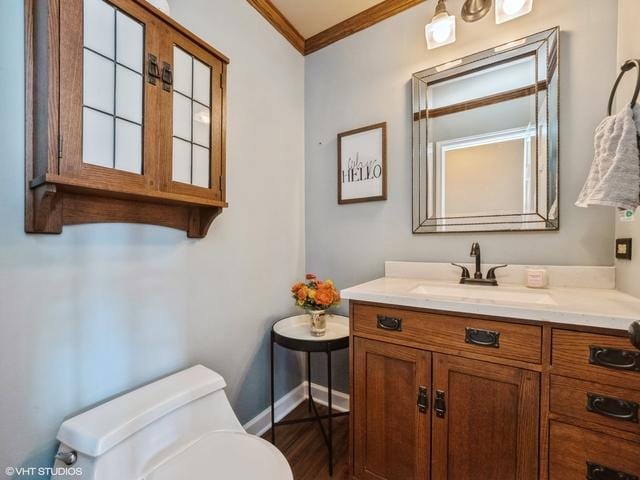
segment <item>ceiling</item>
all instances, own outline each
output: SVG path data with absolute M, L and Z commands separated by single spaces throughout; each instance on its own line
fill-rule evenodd
M 348 18 L 361 12 L 381 2 L 383 0 L 271 0 L 271 2 L 289 21 L 304 38 L 308 38 L 337 24 Z

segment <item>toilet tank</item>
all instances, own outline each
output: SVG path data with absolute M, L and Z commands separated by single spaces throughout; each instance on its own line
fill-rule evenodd
M 89 480 L 138 479 L 164 460 L 195 441 L 207 432 L 222 430 L 244 432 L 224 393 L 225 381 L 219 374 L 201 365 L 197 365 L 137 389 L 65 421 L 60 428 L 56 438 L 61 442 L 59 452 L 76 451 L 77 461 L 70 467 L 69 476 L 57 475 L 56 478 Z M 58 472 L 67 466 L 58 459 L 54 465 Z M 82 469 L 82 475 L 78 476 L 78 469 Z

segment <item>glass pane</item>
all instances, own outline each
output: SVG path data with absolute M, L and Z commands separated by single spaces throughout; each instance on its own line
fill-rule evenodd
M 83 81 L 83 104 L 112 114 L 114 106 L 114 63 L 102 57 L 87 50 L 84 50 Z
M 203 106 L 196 102 L 193 102 L 193 143 L 199 144 L 205 147 L 209 147 L 210 131 L 210 112 L 209 108 Z
M 85 107 L 83 110 L 83 162 L 85 163 L 112 168 L 113 166 L 113 145 L 114 141 L 113 122 L 113 117 L 95 111 Z
M 117 67 L 116 88 L 116 112 L 117 116 L 122 117 L 137 123 L 142 123 L 142 114 L 143 94 L 142 89 L 143 83 L 142 76 L 123 67 L 118 65 Z
M 84 46 L 100 53 L 112 59 L 114 58 L 114 26 L 115 22 L 114 18 L 115 12 L 114 8 L 102 0 L 84 0 Z
M 191 132 L 191 100 L 176 92 L 173 92 L 173 135 L 189 141 L 192 139 Z
M 122 170 L 140 174 L 142 173 L 142 128 L 138 125 L 128 122 L 124 120 L 116 119 L 116 142 L 115 169 Z
M 192 184 L 203 187 L 209 188 L 210 169 L 209 171 L 210 164 L 209 160 L 210 156 L 209 150 L 196 145 L 193 145 L 193 173 Z
M 193 99 L 205 105 L 210 106 L 211 74 L 211 68 L 194 58 L 194 66 L 193 73 L 194 77 L 193 82 Z
M 142 74 L 143 56 L 143 26 L 123 13 L 118 11 L 116 15 L 117 27 L 117 62 L 130 68 Z
M 172 175 L 172 179 L 177 182 L 187 183 L 191 183 L 191 147 L 189 143 L 173 137 L 173 152 Z
M 187 96 L 192 97 L 192 57 L 179 48 L 174 46 L 174 89 Z

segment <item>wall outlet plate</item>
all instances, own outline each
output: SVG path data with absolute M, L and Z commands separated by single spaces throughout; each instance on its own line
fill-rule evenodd
M 632 238 L 625 238 L 623 239 L 616 239 L 616 258 L 621 259 L 632 260 Z

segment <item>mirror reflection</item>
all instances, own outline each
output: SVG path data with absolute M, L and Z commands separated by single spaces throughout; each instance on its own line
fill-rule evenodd
M 512 230 L 545 230 L 558 228 L 557 183 L 558 150 L 557 45 L 558 30 L 553 29 L 530 37 L 414 74 L 413 79 L 414 130 L 413 135 L 414 213 L 413 228 L 415 233 Z

